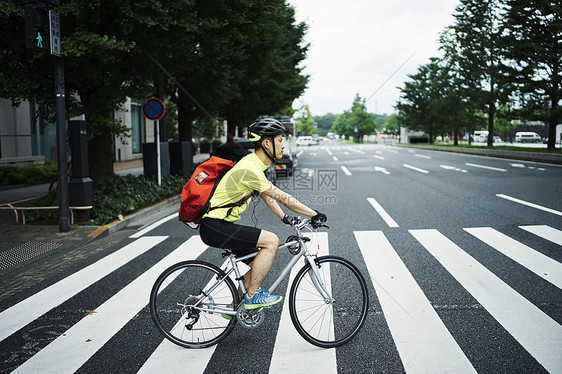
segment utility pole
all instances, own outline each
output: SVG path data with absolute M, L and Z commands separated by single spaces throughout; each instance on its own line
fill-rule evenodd
M 68 232 L 70 229 L 69 212 L 68 173 L 66 146 L 66 121 L 64 71 L 64 66 L 62 57 L 55 57 L 55 83 L 56 105 L 56 126 L 57 154 L 58 174 L 59 178 L 58 185 L 59 213 L 59 232 Z

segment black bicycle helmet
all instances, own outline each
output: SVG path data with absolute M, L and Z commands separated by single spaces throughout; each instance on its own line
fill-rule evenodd
M 274 137 L 279 134 L 283 134 L 287 131 L 284 125 L 279 121 L 273 118 L 267 118 L 258 120 L 252 124 L 249 128 L 248 137 L 251 141 L 258 141 L 265 137 Z
M 273 118 L 266 118 L 264 119 L 260 119 L 255 122 L 249 127 L 248 136 L 249 139 L 257 144 L 256 149 L 260 148 L 262 146 L 262 142 L 264 138 L 272 138 L 280 134 L 284 134 L 287 131 L 284 125 L 279 121 Z M 275 162 L 276 149 L 275 148 L 275 144 L 273 141 L 273 151 L 271 155 L 266 151 L 265 153 L 272 162 Z

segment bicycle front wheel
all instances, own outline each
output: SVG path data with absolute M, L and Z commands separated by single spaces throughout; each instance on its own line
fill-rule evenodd
M 291 287 L 289 298 L 289 308 L 292 321 L 299 334 L 306 340 L 314 345 L 325 348 L 338 347 L 348 342 L 357 334 L 365 321 L 368 307 L 368 293 L 366 283 L 362 275 L 356 267 L 346 259 L 334 256 L 324 256 L 315 260 L 315 265 L 322 283 L 330 294 L 331 298 L 324 297 L 318 288 L 315 274 L 310 264 L 306 264 L 297 274 Z
M 229 320 L 220 315 L 222 310 L 230 309 L 233 304 L 235 309 L 238 304 L 238 293 L 231 279 L 227 277 L 221 269 L 212 264 L 200 261 L 186 261 L 174 265 L 163 272 L 156 281 L 152 289 L 150 297 L 150 310 L 153 321 L 160 332 L 168 339 L 174 343 L 187 348 L 203 348 L 211 346 L 224 339 L 231 332 L 236 320 L 234 315 Z

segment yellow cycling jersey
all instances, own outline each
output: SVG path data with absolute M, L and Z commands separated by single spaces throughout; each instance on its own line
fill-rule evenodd
M 270 166 L 263 163 L 254 152 L 242 158 L 233 168 L 228 171 L 220 181 L 211 199 L 210 204 L 211 207 L 218 207 L 241 201 L 242 199 L 256 191 L 260 194 L 271 187 L 271 182 L 266 178 L 264 171 Z M 239 220 L 241 215 L 247 208 L 251 199 L 250 197 L 243 205 L 231 208 L 222 208 L 212 210 L 203 216 L 203 218 L 211 218 L 224 220 L 228 222 L 234 222 Z M 228 214 L 230 209 L 233 210 Z

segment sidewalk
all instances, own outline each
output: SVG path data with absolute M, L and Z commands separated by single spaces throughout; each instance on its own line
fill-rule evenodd
M 149 217 L 179 204 L 180 195 L 173 197 L 125 217 L 123 221 L 116 221 L 104 226 L 96 226 L 72 225 L 68 233 L 60 233 L 58 224 L 46 225 L 21 224 L 21 219 L 16 223 L 13 211 L 7 210 L 0 210 L 0 283 L 2 290 L 0 294 L 0 300 L 17 291 L 18 286 L 6 284 L 7 278 L 13 278 L 19 273 L 23 273 L 28 266 L 41 267 L 47 257 L 56 254 L 65 254 L 64 263 L 81 258 L 87 254 L 81 249 L 93 241 L 114 234 L 132 224 L 140 224 Z M 44 184 L 33 186 L 19 186 L 14 188 L 0 190 L 0 203 L 11 202 L 28 199 L 38 198 L 48 193 L 50 184 Z M 116 174 L 121 175 L 131 174 L 136 175 L 144 174 L 142 159 L 124 162 L 115 162 L 114 167 Z M 194 157 L 194 162 L 201 162 L 209 158 L 209 154 L 199 154 Z M 52 272 L 56 270 L 51 264 L 45 271 Z M 30 200 L 24 204 L 30 204 L 34 200 Z M 67 258 L 71 254 L 71 258 Z

